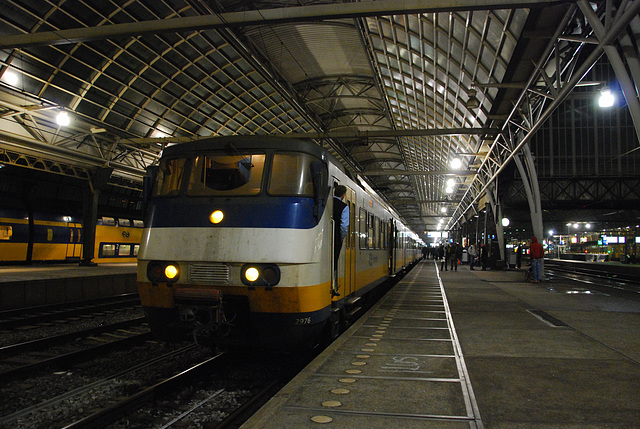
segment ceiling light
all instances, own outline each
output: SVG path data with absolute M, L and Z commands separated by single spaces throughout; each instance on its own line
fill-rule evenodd
M 66 126 L 70 124 L 70 118 L 67 112 L 62 111 L 60 112 L 59 112 L 56 118 L 56 123 L 60 126 Z
M 7 83 L 12 86 L 16 86 L 19 82 L 19 77 L 17 73 L 11 70 L 6 70 L 2 77 L 3 80 Z
M 611 107 L 613 106 L 615 101 L 615 97 L 614 96 L 609 88 L 603 88 L 600 95 L 599 102 L 599 106 L 602 107 Z
M 446 207 L 441 207 L 441 213 L 446 213 L 447 210 Z
M 462 163 L 461 159 L 456 157 L 457 158 L 453 158 L 450 164 L 452 169 L 456 170 L 461 168 L 462 167 Z
M 468 99 L 465 105 L 468 109 L 472 109 L 476 108 L 480 106 L 480 102 L 476 96 L 476 91 L 475 89 L 471 89 L 467 91 Z

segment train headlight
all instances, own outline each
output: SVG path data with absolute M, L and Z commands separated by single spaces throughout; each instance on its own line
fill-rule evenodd
M 254 282 L 259 278 L 260 274 L 259 270 L 257 268 L 253 267 L 249 267 L 244 271 L 244 275 L 246 279 L 250 282 Z
M 244 284 L 250 286 L 265 286 L 270 287 L 278 284 L 281 276 L 279 267 L 274 264 L 245 264 L 241 270 L 241 279 Z
M 167 279 L 172 280 L 178 277 L 178 270 L 177 266 L 173 264 L 170 264 L 165 267 L 164 273 L 167 278 Z
M 173 262 L 159 261 L 150 261 L 147 267 L 147 277 L 153 284 L 164 283 L 175 283 L 179 278 L 180 270 L 178 264 Z
M 224 217 L 224 213 L 220 210 L 216 210 L 211 213 L 209 218 L 210 220 L 213 224 L 217 224 L 221 222 L 222 221 Z

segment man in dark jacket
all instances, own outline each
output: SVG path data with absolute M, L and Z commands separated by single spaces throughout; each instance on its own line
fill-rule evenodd
M 539 283 L 541 279 L 541 270 L 542 262 L 544 255 L 544 250 L 542 245 L 538 241 L 537 237 L 533 236 L 531 242 L 530 251 L 531 263 L 533 270 L 533 283 Z

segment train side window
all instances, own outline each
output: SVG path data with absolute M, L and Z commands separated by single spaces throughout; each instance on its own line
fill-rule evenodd
M 52 228 L 48 228 L 47 231 L 47 241 L 49 241 L 49 242 L 53 241 L 54 233 L 53 229 Z
M 7 225 L 3 225 L 1 226 L 0 227 L 0 240 L 9 240 L 11 239 L 13 234 L 12 227 L 12 226 Z
M 359 222 L 360 244 L 360 249 L 367 249 L 367 229 L 366 224 L 367 214 L 365 209 L 361 207 L 359 211 Z
M 69 243 L 73 243 L 74 241 L 74 230 L 70 228 L 69 230 L 70 234 L 70 236 Z
M 116 226 L 116 222 L 115 218 L 107 217 L 102 217 L 101 220 L 102 221 L 102 225 L 109 226 Z
M 100 251 L 100 256 L 104 257 L 115 256 L 116 252 L 116 245 L 114 244 L 101 244 Z
M 131 256 L 131 245 L 127 244 L 120 244 L 118 248 L 118 256 Z
M 118 219 L 118 226 L 123 227 L 130 227 L 131 225 L 131 221 L 128 219 Z
M 374 241 L 375 237 L 374 232 L 374 217 L 372 214 L 368 213 L 367 220 L 367 248 L 369 249 L 373 249 L 374 247 Z
M 136 256 L 137 257 L 139 250 L 140 246 L 139 244 L 135 244 L 133 250 L 133 256 Z
M 143 228 L 144 226 L 144 221 L 140 220 L 133 220 L 133 226 L 137 228 Z

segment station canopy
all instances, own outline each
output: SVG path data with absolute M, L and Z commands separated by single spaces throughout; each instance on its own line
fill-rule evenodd
M 355 178 L 368 184 L 416 231 L 448 226 L 473 214 L 491 182 L 519 148 L 518 141 L 542 119 L 540 113 L 559 93 L 577 66 L 572 62 L 592 32 L 574 2 L 535 0 L 528 1 L 476 0 L 450 1 L 409 1 L 387 0 L 352 2 L 325 1 L 139 0 L 3 0 L 0 5 L 0 150 L 3 162 L 80 176 L 106 164 L 114 169 L 113 175 L 140 181 L 146 167 L 156 163 L 164 146 L 217 135 L 282 135 L 315 140 L 336 155 Z M 58 125 L 58 114 L 67 113 L 69 125 Z

